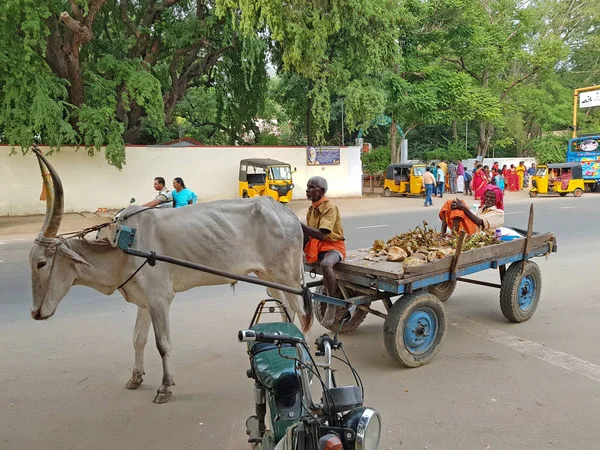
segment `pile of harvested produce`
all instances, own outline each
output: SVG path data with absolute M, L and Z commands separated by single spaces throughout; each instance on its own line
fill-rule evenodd
M 427 262 L 435 261 L 455 254 L 459 235 L 457 233 L 449 234 L 441 233 L 432 228 L 424 221 L 422 227 L 418 226 L 414 229 L 393 237 L 386 242 L 382 240 L 376 240 L 370 254 L 381 256 L 387 256 L 387 260 L 403 262 L 406 267 L 422 265 Z M 471 236 L 467 236 L 463 244 L 463 251 L 500 243 L 495 235 L 486 233 L 477 233 Z

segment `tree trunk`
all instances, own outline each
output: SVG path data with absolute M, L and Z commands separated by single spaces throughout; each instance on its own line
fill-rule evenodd
M 482 159 L 485 158 L 490 146 L 490 142 L 494 131 L 494 127 L 491 123 L 487 122 L 485 123 L 479 123 L 479 134 L 477 148 L 477 155 L 482 157 Z
M 457 126 L 457 122 L 458 121 L 454 120 L 452 122 L 452 138 L 454 143 L 456 143 L 458 140 Z
M 491 139 L 494 131 L 494 127 L 492 123 L 488 122 L 483 122 L 479 124 L 479 134 L 477 148 L 477 155 L 482 157 L 482 160 L 486 155 L 489 148 Z M 485 70 L 482 76 L 482 86 L 487 89 L 489 82 L 489 72 Z
M 312 97 L 311 93 L 314 87 L 314 84 L 312 80 L 309 80 L 309 94 L 307 103 L 306 118 L 306 123 L 307 143 L 308 147 L 313 145 L 312 126 L 312 108 L 314 103 L 314 99 Z
M 394 159 L 396 146 L 396 138 L 397 132 L 396 121 L 392 119 L 391 125 L 390 136 L 391 164 L 395 163 Z

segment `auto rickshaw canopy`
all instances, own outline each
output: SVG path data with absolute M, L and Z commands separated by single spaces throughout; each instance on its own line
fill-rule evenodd
M 256 182 L 259 180 L 248 180 L 248 174 L 247 167 L 251 167 L 261 169 L 266 172 L 267 169 L 272 166 L 285 166 L 291 168 L 290 164 L 280 161 L 268 158 L 252 158 L 250 159 L 244 159 L 240 161 L 239 181 L 242 182 L 251 181 Z M 290 180 L 291 178 L 291 170 L 290 172 Z M 261 181 L 264 183 L 264 179 Z
M 560 170 L 562 171 L 568 168 L 571 172 L 571 179 L 579 179 L 583 178 L 582 165 L 577 162 L 570 162 L 568 163 L 562 163 L 548 164 L 547 166 L 549 170 Z

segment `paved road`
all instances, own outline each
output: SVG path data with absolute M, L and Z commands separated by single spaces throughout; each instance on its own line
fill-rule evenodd
M 433 363 L 418 369 L 402 369 L 391 361 L 382 345 L 382 319 L 370 316 L 356 332 L 344 338 L 349 355 L 366 384 L 367 402 L 380 410 L 385 421 L 381 449 L 598 449 L 598 428 L 600 373 L 600 307 L 598 289 L 598 198 L 592 195 L 579 198 L 536 198 L 536 231 L 553 231 L 559 240 L 559 253 L 539 262 L 544 278 L 542 303 L 534 317 L 525 324 L 510 324 L 501 316 L 496 290 L 461 284 L 447 306 L 451 322 L 443 349 Z M 161 376 L 160 361 L 154 346 L 148 343 L 145 384 L 137 391 L 123 390 L 133 359 L 131 337 L 136 309 L 116 296 L 106 297 L 87 288 L 73 287 L 50 322 L 36 323 L 29 318 L 30 296 L 27 261 L 30 244 L 25 241 L 2 241 L 0 237 L 0 406 L 0 448 L 162 449 L 166 448 L 245 449 L 244 421 L 252 412 L 252 383 L 244 377 L 247 364 L 243 347 L 236 340 L 236 331 L 246 326 L 256 303 L 265 291 L 255 286 L 238 286 L 234 297 L 228 287 L 206 287 L 179 294 L 172 309 L 175 380 L 174 398 L 165 406 L 150 403 Z M 374 239 L 389 237 L 425 221 L 437 225 L 436 209 L 425 208 L 413 211 L 348 218 L 344 221 L 350 249 L 371 245 Z M 518 203 L 507 206 L 507 225 L 526 227 L 528 204 Z M 495 282 L 498 276 L 490 271 L 477 277 Z

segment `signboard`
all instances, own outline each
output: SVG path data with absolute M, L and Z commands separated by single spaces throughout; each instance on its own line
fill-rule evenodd
M 320 147 L 316 146 L 307 146 L 307 165 L 311 166 L 318 165 L 340 165 L 340 146 L 324 146 Z
M 597 91 L 582 92 L 579 94 L 580 108 L 587 108 L 591 107 L 600 106 L 600 90 L 595 90 Z
M 594 137 L 591 137 L 587 139 L 578 139 L 571 142 L 571 151 L 576 152 L 590 152 L 599 151 L 600 144 L 599 139 Z

